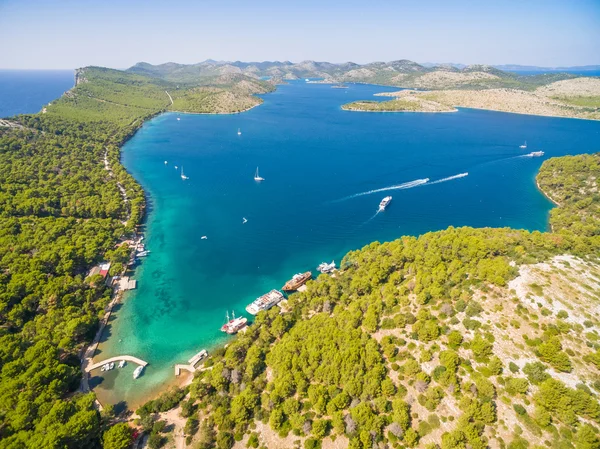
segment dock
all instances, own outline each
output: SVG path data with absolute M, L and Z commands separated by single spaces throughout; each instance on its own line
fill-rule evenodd
M 175 376 L 179 376 L 180 375 L 182 370 L 188 371 L 188 372 L 192 373 L 192 374 L 196 372 L 196 370 L 193 365 L 180 364 L 176 364 L 175 367 Z
M 188 364 L 193 367 L 202 360 L 207 357 L 208 357 L 208 352 L 204 349 L 200 351 L 190 359 L 188 360 Z
M 130 362 L 135 363 L 141 366 L 145 367 L 149 364 L 147 362 L 136 357 L 127 355 L 122 355 L 120 356 L 112 357 L 85 367 L 85 371 L 88 373 L 95 369 L 100 368 L 107 363 L 116 362 L 123 360 Z

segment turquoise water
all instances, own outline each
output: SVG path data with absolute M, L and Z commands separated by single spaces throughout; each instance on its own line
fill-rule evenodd
M 224 341 L 219 329 L 227 309 L 242 313 L 246 304 L 272 288 L 278 288 L 296 272 L 312 269 L 322 261 L 339 260 L 348 251 L 375 241 L 391 240 L 405 234 L 415 235 L 452 226 L 505 226 L 545 231 L 551 203 L 536 189 L 534 177 L 544 158 L 600 150 L 600 122 L 538 117 L 463 109 L 456 113 L 429 114 L 409 113 L 363 113 L 342 111 L 339 106 L 348 101 L 371 98 L 374 93 L 394 89 L 367 85 L 351 85 L 349 89 L 332 89 L 327 85 L 294 82 L 264 96 L 265 104 L 239 115 L 189 115 L 165 114 L 147 123 L 123 148 L 123 163 L 148 192 L 151 206 L 147 224 L 146 243 L 151 252 L 135 273 L 140 287 L 127 297 L 111 326 L 100 357 L 121 354 L 137 355 L 150 363 L 143 378 L 131 380 L 132 367 L 94 379 L 101 400 L 124 400 L 133 406 L 173 377 L 173 364 L 186 362 L 194 353 Z M 430 178 L 430 182 L 413 187 L 351 197 L 356 194 Z M 394 199 L 385 212 L 375 215 L 379 201 L 388 194 Z M 540 149 L 546 152 L 543 158 L 522 157 L 523 153 Z M 265 181 L 257 184 L 252 178 L 258 165 Z M 183 182 L 175 165 L 183 166 L 190 179 Z M 438 183 L 433 182 L 468 171 L 468 176 Z M 525 151 L 518 147 L 526 139 L 530 147 Z
M 19 114 L 39 112 L 43 106 L 59 97 L 66 91 L 72 88 L 74 84 L 74 72 L 70 70 L 0 70 L 0 117 L 7 117 Z

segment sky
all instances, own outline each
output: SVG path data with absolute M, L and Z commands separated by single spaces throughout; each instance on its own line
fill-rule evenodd
M 600 0 L 389 0 L 346 0 L 342 1 L 314 0 L 291 1 L 283 0 L 161 0 L 0 0 L 0 69 L 70 69 L 90 65 L 125 69 L 140 61 L 156 64 L 165 62 L 194 63 L 207 59 L 243 61 L 286 60 L 297 62 L 308 59 L 321 61 L 361 63 L 407 59 L 419 62 L 535 65 L 549 67 L 600 64 Z

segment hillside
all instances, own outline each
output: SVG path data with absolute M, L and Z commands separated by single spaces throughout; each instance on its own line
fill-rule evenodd
M 206 369 L 197 373 L 182 409 L 188 441 L 198 448 L 391 448 L 414 447 L 450 449 L 459 448 L 597 448 L 600 444 L 600 259 L 600 237 L 577 226 L 557 234 L 498 229 L 453 228 L 381 244 L 376 242 L 346 255 L 336 276 L 322 275 L 307 284 L 307 291 L 292 295 L 285 306 L 260 313 L 251 328 L 205 362 Z M 599 154 L 546 160 L 538 177 L 542 189 L 559 199 L 566 215 L 585 209 L 587 218 L 598 219 L 596 208 L 578 208 L 579 199 L 593 192 Z M 155 402 L 138 410 L 145 426 L 151 426 L 162 406 Z
M 378 84 L 412 88 L 441 89 L 464 89 L 514 88 L 528 90 L 556 81 L 573 78 L 576 76 L 563 73 L 558 73 L 530 76 L 524 76 L 502 71 L 491 66 L 481 65 L 466 66 L 460 69 L 450 65 L 432 66 L 427 67 L 408 60 L 401 60 L 386 62 L 375 62 L 361 65 L 351 62 L 336 64 L 327 62 L 307 61 L 296 63 L 288 62 L 230 62 L 209 60 L 197 64 L 187 65 L 169 63 L 155 66 L 147 63 L 139 63 L 127 70 L 131 72 L 159 78 L 167 81 L 183 83 L 196 80 L 198 76 L 206 77 L 233 74 L 244 75 L 255 78 L 268 77 L 279 79 L 288 79 L 321 78 L 328 82 L 354 82 Z

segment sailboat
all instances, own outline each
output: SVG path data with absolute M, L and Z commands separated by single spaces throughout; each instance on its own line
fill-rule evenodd
M 263 179 L 259 174 L 259 171 L 257 166 L 256 172 L 254 178 L 254 180 L 260 182 L 260 181 L 264 181 L 264 177 Z
M 237 133 L 239 135 L 241 135 L 241 131 L 239 127 Z
M 185 175 L 183 169 L 183 165 L 181 168 L 181 178 L 182 180 L 186 180 L 190 178 L 189 177 Z
M 520 147 L 518 148 L 525 149 L 527 148 L 527 143 L 525 140 L 524 144 L 520 145 Z

